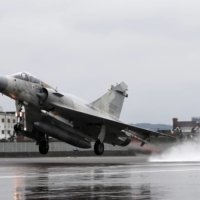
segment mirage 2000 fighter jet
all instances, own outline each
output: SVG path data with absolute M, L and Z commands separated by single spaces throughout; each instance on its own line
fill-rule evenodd
M 128 97 L 127 90 L 127 85 L 123 82 L 111 87 L 109 91 L 97 100 L 89 104 L 83 104 L 71 95 L 67 95 L 58 91 L 52 87 L 30 74 L 25 72 L 23 72 L 8 76 L 0 76 L 0 92 L 5 95 L 15 100 L 16 108 L 17 123 L 14 127 L 15 132 L 32 139 L 36 141 L 39 146 L 39 152 L 42 154 L 47 154 L 49 149 L 49 144 L 48 140 L 49 136 L 70 144 L 77 147 L 84 148 L 91 148 L 91 142 L 95 142 L 94 151 L 96 155 L 101 155 L 104 151 L 104 142 L 113 145 L 126 146 L 131 142 L 131 138 L 134 138 L 141 142 L 141 146 L 150 141 L 150 135 L 158 136 L 162 134 L 143 129 L 126 124 L 120 121 L 119 119 L 125 97 Z M 26 121 L 26 131 L 23 127 L 21 122 L 23 105 L 25 109 Z

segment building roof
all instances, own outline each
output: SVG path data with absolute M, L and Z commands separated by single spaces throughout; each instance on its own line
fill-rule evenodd
M 15 112 L 11 111 L 7 111 L 9 112 L 0 112 L 0 114 L 15 114 Z
M 181 121 L 179 122 L 178 120 L 177 125 L 179 127 L 195 127 L 199 125 L 200 125 L 200 124 L 195 121 Z

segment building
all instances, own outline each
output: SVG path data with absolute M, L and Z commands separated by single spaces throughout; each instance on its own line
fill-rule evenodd
M 15 115 L 15 112 L 0 112 L 0 139 L 7 139 L 15 133 L 14 130 L 14 125 L 17 123 L 17 119 Z
M 172 119 L 173 121 L 173 132 L 179 136 L 183 138 L 185 138 L 196 137 L 200 135 L 200 117 L 192 117 L 192 120 L 190 121 L 178 121 L 178 118 L 174 118 Z
M 15 135 L 14 127 L 17 123 L 17 117 L 15 116 L 15 112 L 3 112 L 3 110 L 1 106 L 0 108 L 0 140 L 4 139 L 7 140 L 13 136 Z M 25 113 L 23 113 L 22 122 L 24 124 L 24 128 L 26 128 L 26 124 Z M 24 136 L 17 135 L 17 141 L 19 141 L 24 140 Z
M 192 121 L 194 121 L 200 123 L 200 117 L 192 117 Z
M 3 109 L 0 105 L 0 112 L 3 112 Z

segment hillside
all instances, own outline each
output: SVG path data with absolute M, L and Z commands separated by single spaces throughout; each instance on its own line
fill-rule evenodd
M 135 124 L 131 124 L 131 125 L 146 129 L 152 130 L 153 131 L 157 131 L 158 129 L 163 130 L 171 130 L 172 128 L 172 126 L 171 125 L 161 124 L 157 124 L 143 123 L 139 123 Z

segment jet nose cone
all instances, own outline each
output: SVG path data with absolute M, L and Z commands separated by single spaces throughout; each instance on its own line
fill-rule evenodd
M 4 76 L 0 76 L 0 92 L 1 92 L 6 89 L 6 88 L 8 84 L 8 79 Z

